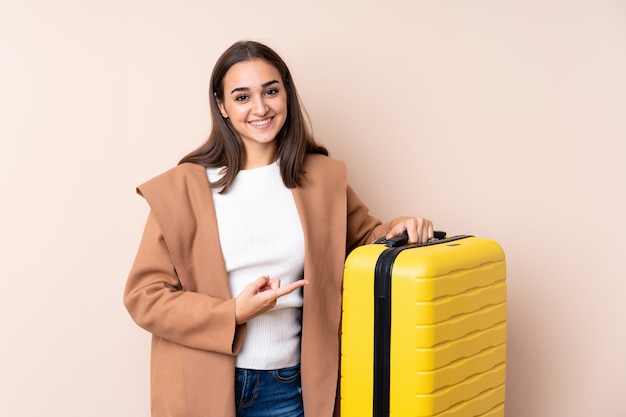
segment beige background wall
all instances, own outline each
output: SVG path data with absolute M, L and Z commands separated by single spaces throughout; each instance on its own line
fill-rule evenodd
M 431 217 L 439 229 L 493 238 L 502 244 L 508 256 L 509 346 L 507 417 L 620 417 L 626 415 L 626 302 L 625 186 L 626 92 L 626 2 L 617 0 L 473 1 L 348 0 L 344 1 L 156 1 L 0 0 L 0 182 L 1 186 L 0 247 L 0 416 L 148 416 L 148 335 L 133 324 L 122 306 L 121 295 L 147 213 L 147 204 L 133 193 L 135 185 L 174 165 L 180 157 L 203 141 L 209 129 L 207 91 L 210 68 L 222 50 L 239 38 L 261 39 L 277 49 L 289 63 L 320 140 L 349 165 L 351 182 L 376 215 L 385 218 L 407 213 Z

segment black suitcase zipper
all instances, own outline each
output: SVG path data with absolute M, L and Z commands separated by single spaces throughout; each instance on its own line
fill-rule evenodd
M 380 254 L 375 267 L 374 290 L 374 363 L 373 376 L 374 380 L 373 393 L 373 417 L 389 417 L 390 378 L 390 352 L 391 330 L 391 275 L 394 261 L 404 247 L 395 247 L 386 250 Z
M 445 243 L 469 237 L 471 235 L 461 235 L 445 238 L 445 232 L 438 232 L 444 235 L 424 244 L 416 244 L 404 246 L 398 246 L 399 241 L 403 245 L 402 239 L 381 240 L 374 243 L 385 243 L 389 247 L 380 254 L 375 266 L 374 285 L 374 343 L 373 396 L 373 417 L 389 417 L 390 395 L 390 357 L 391 335 L 391 299 L 392 271 L 394 262 L 399 254 L 406 249 Z

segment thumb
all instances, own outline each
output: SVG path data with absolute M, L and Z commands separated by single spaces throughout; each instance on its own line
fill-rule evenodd
M 269 283 L 270 283 L 270 277 L 265 275 L 258 278 L 254 281 L 249 284 L 248 283 L 248 288 L 250 288 L 251 292 L 255 293 L 261 290 L 266 289 Z
M 276 289 L 280 288 L 281 284 L 281 280 L 278 278 L 270 278 L 269 280 L 268 278 L 267 289 Z
M 393 237 L 401 234 L 407 230 L 406 226 L 403 224 L 398 224 L 391 228 L 389 232 L 386 236 L 387 240 Z

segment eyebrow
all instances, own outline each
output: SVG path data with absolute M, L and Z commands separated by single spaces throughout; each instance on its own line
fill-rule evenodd
M 230 94 L 232 94 L 236 92 L 248 91 L 251 89 L 248 87 L 238 87 L 234 89 L 233 89 Z M 271 85 L 280 83 L 276 80 L 272 80 L 262 84 L 263 89 Z

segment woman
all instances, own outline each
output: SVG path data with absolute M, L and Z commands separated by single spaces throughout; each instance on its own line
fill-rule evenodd
M 235 43 L 220 56 L 210 77 L 212 129 L 208 142 L 182 159 L 178 166 L 137 187 L 151 208 L 141 243 L 127 282 L 124 300 L 129 313 L 138 324 L 153 334 L 151 364 L 151 407 L 153 416 L 244 417 L 280 416 L 337 417 L 342 276 L 345 256 L 354 247 L 407 231 L 411 242 L 424 242 L 433 236 L 433 223 L 420 217 L 402 217 L 384 224 L 371 215 L 347 183 L 344 163 L 329 158 L 327 150 L 312 139 L 290 72 L 281 58 L 265 45 L 248 41 Z

